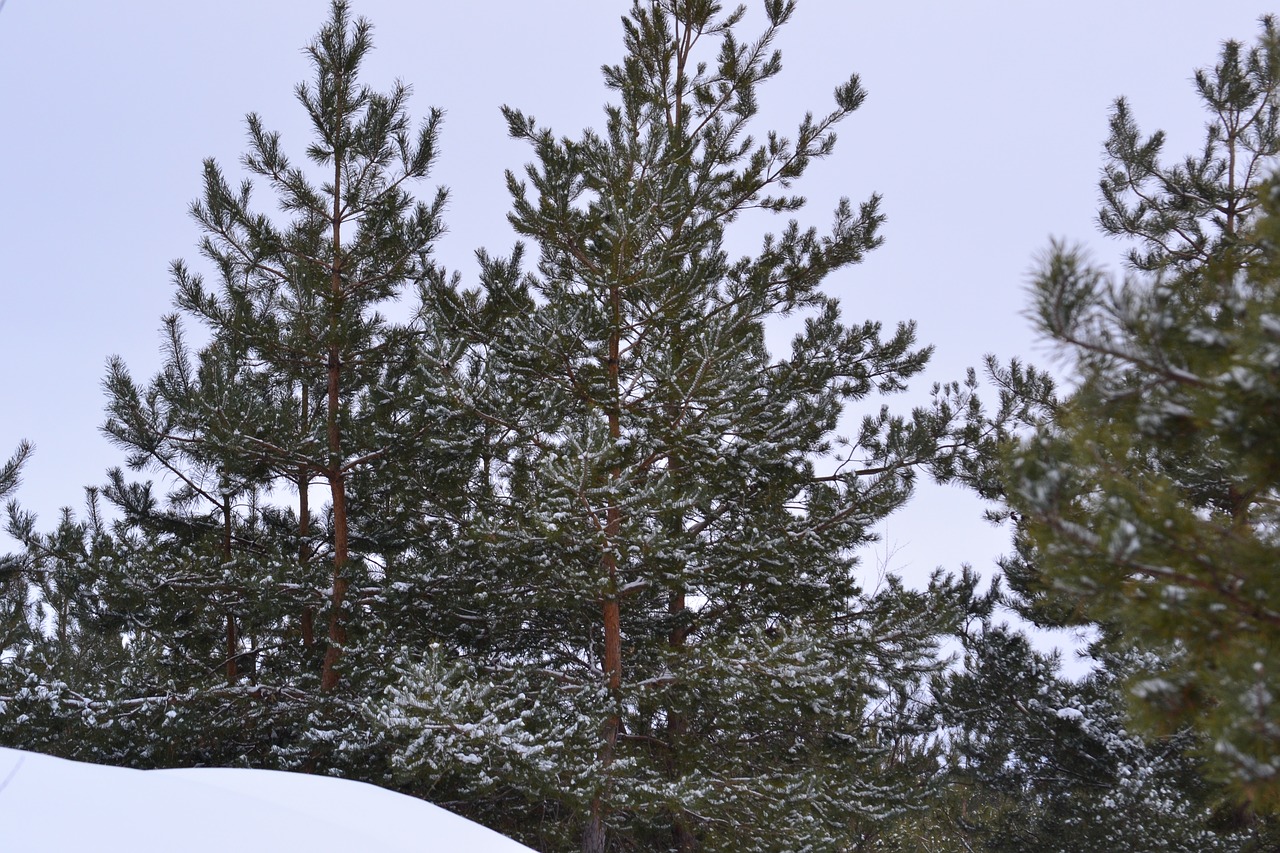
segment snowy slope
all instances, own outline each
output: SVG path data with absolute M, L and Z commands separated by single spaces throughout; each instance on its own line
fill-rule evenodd
M 0 851 L 92 851 L 100 853 L 221 853 L 231 850 L 344 850 L 360 853 L 514 853 L 530 849 L 429 803 L 362 783 L 291 773 L 236 769 L 195 769 L 143 771 L 86 764 L 0 747 Z

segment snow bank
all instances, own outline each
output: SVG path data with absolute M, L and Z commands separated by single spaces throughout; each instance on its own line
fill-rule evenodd
M 492 831 L 424 801 L 357 782 L 292 773 L 236 769 L 194 769 L 142 771 L 81 763 L 0 747 L 0 851 L 51 851 L 91 850 L 95 853 L 221 853 L 235 849 L 272 850 L 346 850 L 376 853 L 516 853 L 530 849 Z

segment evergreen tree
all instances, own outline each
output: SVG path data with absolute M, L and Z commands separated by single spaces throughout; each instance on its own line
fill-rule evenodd
M 11 554 L 0 558 L 0 644 L 0 672 L 4 673 L 7 681 L 31 646 L 31 637 L 36 628 L 32 614 L 27 578 L 21 570 L 21 562 Z M 33 449 L 29 442 L 22 441 L 12 456 L 0 468 L 0 499 L 6 498 L 20 487 L 22 470 Z
M 251 181 L 233 191 L 216 162 L 206 161 L 204 196 L 191 210 L 205 233 L 200 250 L 218 271 L 219 287 L 211 289 L 182 263 L 173 266 L 180 310 L 203 324 L 213 340 L 192 368 L 174 319 L 170 321 L 170 361 L 142 405 L 122 365 L 114 364 L 109 382 L 113 414 L 107 432 L 138 453 L 134 464 L 157 463 L 184 483 L 171 503 L 187 501 L 194 479 L 168 463 L 174 442 L 188 462 L 215 472 L 225 482 L 210 498 L 228 501 L 255 482 L 287 482 L 298 492 L 297 549 L 304 576 L 315 551 L 308 497 L 314 479 L 327 483 L 330 498 L 324 548 L 332 562 L 323 603 L 329 623 L 319 684 L 327 692 L 339 686 L 341 657 L 355 612 L 348 598 L 352 583 L 370 583 L 374 567 L 354 552 L 352 477 L 413 442 L 414 435 L 399 429 L 411 408 L 401 381 L 405 365 L 413 361 L 414 328 L 393 325 L 377 311 L 407 287 L 437 274 L 429 252 L 442 227 L 443 189 L 430 204 L 414 200 L 409 188 L 428 174 L 435 156 L 439 110 L 414 131 L 405 110 L 410 89 L 401 83 L 384 95 L 359 84 L 359 67 L 371 47 L 369 22 L 349 19 L 346 3 L 334 2 L 331 19 L 308 49 L 317 79 L 298 88 L 298 99 L 311 118 L 315 137 L 306 154 L 323 176 L 318 184 L 284 154 L 278 134 L 267 131 L 258 115 L 248 116 L 250 149 L 242 161 L 247 170 L 269 187 L 292 220 L 282 226 L 250 206 Z M 323 588 L 310 576 L 290 580 L 308 587 L 296 612 L 305 636 Z
M 128 452 L 127 465 L 134 470 L 158 469 L 173 485 L 162 503 L 154 496 L 152 484 L 129 483 L 120 469 L 111 469 L 103 495 L 119 510 L 126 525 L 177 554 L 184 550 L 189 559 L 202 550 L 211 565 L 192 571 L 181 585 L 145 577 L 141 566 L 134 566 L 126 586 L 152 585 L 130 608 L 149 607 L 160 621 L 167 614 L 190 612 L 193 599 L 215 605 L 204 612 L 220 625 L 226 639 L 221 649 L 193 648 L 188 652 L 196 658 L 219 657 L 229 686 L 241 677 L 241 664 L 257 653 L 243 648 L 243 637 L 264 619 L 248 612 L 253 605 L 278 606 L 279 591 L 249 590 L 252 581 L 242 576 L 262 573 L 251 550 L 262 551 L 260 493 L 271 485 L 273 473 L 263 460 L 227 450 L 241 434 L 261 435 L 270 411 L 270 394 L 262 385 L 263 372 L 248 369 L 246 357 L 219 343 L 205 348 L 194 360 L 184 339 L 177 314 L 165 318 L 166 360 L 162 369 L 145 390 L 137 388 L 120 358 L 111 359 L 105 385 L 108 395 L 108 418 L 102 429 L 115 444 Z
M 1014 457 L 1038 471 L 1036 487 L 1091 507 L 1076 523 L 1108 523 L 1110 479 L 1089 481 L 1100 470 L 1097 455 L 1072 475 L 1082 477 L 1060 493 L 1057 480 L 1063 460 L 1036 459 L 1044 441 L 1076 444 L 1073 465 L 1085 441 L 1105 444 L 1118 433 L 1128 442 L 1129 463 L 1142 471 L 1180 472 L 1187 498 L 1202 509 L 1226 483 L 1218 478 L 1220 453 L 1204 433 L 1181 435 L 1175 427 L 1154 440 L 1151 420 L 1133 420 L 1150 399 L 1153 375 L 1170 363 L 1143 361 L 1165 345 L 1178 349 L 1180 312 L 1197 301 L 1228 327 L 1230 314 L 1211 307 L 1220 298 L 1219 284 L 1259 259 L 1263 249 L 1250 235 L 1259 207 L 1258 189 L 1280 147 L 1276 110 L 1277 54 L 1273 19 L 1264 17 L 1259 43 L 1247 50 L 1237 42 L 1224 43 L 1217 65 L 1194 74 L 1195 87 L 1210 116 L 1202 152 L 1170 167 L 1162 164 L 1163 132 L 1142 139 L 1125 98 L 1118 99 L 1112 114 L 1099 219 L 1103 231 L 1138 243 L 1128 254 L 1131 267 L 1161 276 L 1160 283 L 1133 281 L 1121 296 L 1077 255 L 1056 248 L 1037 283 L 1041 327 L 1074 327 L 1075 339 L 1064 343 L 1088 377 L 1078 391 L 1060 400 L 1048 375 L 1015 362 L 1005 369 L 988 360 L 989 371 L 1004 393 L 1016 397 L 1039 438 L 1019 447 Z M 1042 490 L 1029 502 L 1025 471 L 1004 471 L 991 493 L 1009 498 L 1011 508 L 993 514 L 1016 519 L 1014 553 L 1000 562 L 1013 592 L 1009 602 L 1022 615 L 1042 626 L 1092 625 L 1102 638 L 1090 649 L 1096 669 L 1082 686 L 1118 710 L 1131 704 L 1132 685 L 1170 665 L 1166 657 L 1177 652 L 1108 607 L 1100 607 L 1078 567 L 1044 546 L 1064 532 L 1047 534 Z M 1145 751 L 1143 778 L 1165 778 L 1164 802 L 1185 815 L 1214 809 L 1211 823 L 1174 821 L 1190 830 L 1209 829 L 1236 849 L 1267 849 L 1270 825 L 1254 816 L 1230 816 L 1229 790 L 1200 778 L 1204 765 L 1182 753 L 1213 748 L 1206 735 L 1183 727 L 1191 718 L 1158 712 L 1146 715 L 1165 748 Z M 1081 791 L 1054 802 L 1070 804 L 1078 826 L 1108 827 L 1107 807 L 1126 798 L 1135 775 L 1117 777 L 1102 773 L 1096 795 Z M 1017 797 L 979 780 L 973 792 L 1020 813 L 1041 813 L 1025 786 Z M 1000 728 L 1020 732 L 1028 720 L 1002 703 Z M 1136 729 L 1121 715 L 1110 717 L 1112 732 Z M 1088 745 L 1066 738 L 1065 744 L 1085 750 L 1078 759 L 1090 761 Z M 1127 845 L 1146 844 L 1136 822 Z M 1127 746 L 1119 750 L 1121 768 L 1136 754 Z M 1179 834 L 1193 849 L 1210 841 Z M 1160 301 L 1184 305 L 1161 316 Z M 1138 744 L 1127 734 L 1112 744 Z M 1068 764 L 1068 752 L 1060 752 L 1054 762 Z M 1150 843 L 1174 843 L 1166 833 Z M 1088 838 L 1088 834 L 1066 833 L 1064 839 Z M 1018 680 L 1007 675 L 988 687 Z M 1033 845 L 1053 847 L 1047 836 Z M 1112 402 L 1100 406 L 1099 391 Z
M 1209 117 L 1202 151 L 1171 166 L 1161 165 L 1165 134 L 1159 130 L 1144 140 L 1125 97 L 1115 100 L 1100 187 L 1103 203 L 1097 218 L 1103 233 L 1137 243 L 1127 254 L 1130 265 L 1139 271 L 1161 271 L 1193 279 L 1212 261 L 1223 276 L 1227 265 L 1244 266 L 1258 247 L 1246 238 L 1259 202 L 1258 191 L 1280 149 L 1277 94 L 1280 71 L 1274 18 L 1261 18 L 1262 32 L 1256 44 L 1248 49 L 1234 39 L 1223 43 L 1217 64 L 1194 72 L 1194 85 Z M 1018 609 L 1036 624 L 1059 626 L 1081 622 L 1066 603 L 1046 594 L 1031 542 L 1020 529 L 1015 534 L 1015 552 L 1001 561 Z M 1043 426 L 1054 419 L 1060 401 L 1050 375 L 1014 360 L 1009 367 L 1000 366 L 992 356 L 987 358 L 988 373 L 1006 399 L 1016 400 L 1024 423 Z M 998 473 L 988 496 L 1003 497 L 1006 490 Z
M 929 360 L 907 323 L 885 337 L 875 321 L 847 326 L 823 282 L 879 244 L 879 199 L 838 206 L 828 235 L 790 222 L 752 257 L 729 258 L 725 234 L 747 211 L 797 212 L 804 203 L 789 187 L 834 148 L 834 127 L 859 107 L 865 95 L 856 76 L 837 88 L 832 112 L 804 118 L 795 136 L 749 136 L 759 87 L 782 70 L 773 40 L 796 6 L 768 1 L 764 34 L 744 43 L 735 34 L 745 10 L 725 11 L 717 2 L 636 2 L 624 22 L 625 60 L 603 72 L 618 101 L 606 108 L 604 130 L 561 139 L 519 110 L 504 110 L 511 133 L 534 148 L 524 180 L 508 174 L 514 205 L 510 220 L 540 251 L 534 271 L 525 272 L 521 248 L 506 259 L 481 254 L 484 294 L 437 289 L 439 303 L 484 347 L 485 358 L 441 370 L 456 379 L 453 397 L 487 424 L 480 503 L 459 535 L 451 599 L 475 604 L 426 658 L 409 649 L 400 664 L 405 676 L 377 713 L 401 744 L 407 778 L 456 780 L 481 814 L 503 814 L 529 842 L 562 849 L 575 835 L 583 849 L 840 849 L 913 801 L 914 778 L 894 757 L 896 709 L 937 665 L 936 640 L 960 615 L 963 586 L 938 578 L 926 592 L 911 592 L 891 578 L 875 591 L 861 588 L 856 550 L 874 538 L 874 525 L 908 499 L 918 467 L 944 478 L 976 472 L 974 449 L 993 434 L 967 384 L 939 389 L 934 405 L 899 417 L 879 408 L 846 440 L 835 434 L 841 415 L 877 394 L 899 391 Z M 764 345 L 765 324 L 795 311 L 808 314 L 788 357 L 775 358 Z
M 1110 135 L 1105 145 L 1107 161 L 1100 184 L 1103 202 L 1098 223 L 1106 234 L 1137 239 L 1140 246 L 1129 251 L 1129 262 L 1139 270 L 1152 271 L 1173 267 L 1184 274 L 1229 251 L 1239 252 L 1241 262 L 1255 250 L 1244 238 L 1258 207 L 1256 188 L 1267 176 L 1280 149 L 1280 102 L 1276 91 L 1280 81 L 1280 50 L 1274 17 L 1261 18 L 1262 32 L 1256 45 L 1248 49 L 1235 40 L 1224 42 L 1217 65 L 1194 72 L 1195 89 L 1209 116 L 1203 150 L 1171 166 L 1160 163 L 1166 136 L 1161 130 L 1143 139 L 1126 98 L 1117 98 L 1110 119 Z
M 321 770 L 339 767 L 379 782 L 378 763 L 332 747 L 336 728 L 359 720 L 359 699 L 381 690 L 387 677 L 381 658 L 359 658 L 415 639 L 433 604 L 427 590 L 407 591 L 390 559 L 408 549 L 416 528 L 392 533 L 397 520 L 382 515 L 394 481 L 413 476 L 417 492 L 442 493 L 438 474 L 402 465 L 399 456 L 427 466 L 441 455 L 467 467 L 418 379 L 419 351 L 440 341 L 425 310 L 410 323 L 394 324 L 379 313 L 397 298 L 441 275 L 430 256 L 445 199 L 443 189 L 427 204 L 410 195 L 434 161 L 440 112 L 413 129 L 406 112 L 408 86 L 378 94 L 359 83 L 360 64 L 371 48 L 370 25 L 336 1 L 329 20 L 308 49 L 316 79 L 296 90 L 316 134 L 306 153 L 318 175 L 286 158 L 281 141 L 255 114 L 248 117 L 250 147 L 242 162 L 251 177 L 234 190 L 215 161 L 204 163 L 204 193 L 191 212 L 205 234 L 199 249 L 217 277 L 212 285 L 179 261 L 173 268 L 178 313 L 165 319 L 164 363 L 148 383 L 135 382 L 123 362 L 113 358 L 107 376 L 107 435 L 126 452 L 129 469 L 159 473 L 165 485 L 133 482 L 116 469 L 101 492 L 119 513 L 114 523 L 103 522 L 94 492 L 84 521 L 67 511 L 54 533 L 38 533 L 35 519 L 14 506 L 9 528 L 26 546 L 16 561 L 41 590 L 44 633 L 34 645 L 44 660 L 31 683 L 15 685 L 7 719 L 47 719 L 49 729 L 81 733 L 52 741 L 48 751 L 138 766 L 241 763 Z M 282 214 L 259 213 L 250 200 L 256 182 L 271 190 Z M 329 504 L 321 514 L 311 509 L 312 482 L 328 485 Z M 184 321 L 199 324 L 199 348 L 187 344 Z M 156 742 L 136 735 L 148 730 L 167 733 Z M 417 610 L 399 606 L 416 597 Z
M 1046 583 L 1065 594 L 1086 617 L 1114 626 L 1124 639 L 1159 653 L 1160 662 L 1132 685 L 1151 719 L 1163 724 L 1189 723 L 1206 733 L 1217 766 L 1253 795 L 1274 796 L 1277 760 L 1275 685 L 1268 662 L 1278 637 L 1273 569 L 1277 559 L 1276 514 L 1280 468 L 1273 440 L 1279 403 L 1276 365 L 1280 363 L 1279 297 L 1273 243 L 1277 222 L 1267 218 L 1250 244 L 1253 259 L 1245 271 L 1209 263 L 1190 281 L 1184 276 L 1130 281 L 1116 289 L 1072 251 L 1056 252 L 1036 283 L 1037 315 L 1042 329 L 1074 355 L 1080 386 L 1052 423 L 1018 448 L 1011 462 L 1014 506 L 1025 515 Z
M 934 726 L 947 743 L 947 787 L 923 822 L 932 841 L 951 845 L 940 849 L 1008 851 L 1202 851 L 1243 849 L 1257 834 L 1222 806 L 1222 790 L 1202 778 L 1200 762 L 1189 754 L 1197 738 L 1185 729 L 1149 739 L 1130 729 L 1122 688 L 1127 675 L 1148 663 L 1143 655 L 1112 656 L 1098 650 L 1099 667 L 1076 683 L 1060 676 L 1058 656 L 1036 652 L 1025 635 L 988 617 L 964 638 L 965 653 L 961 667 L 937 678 L 932 691 Z
M 22 441 L 11 457 L 0 468 L 0 499 L 6 498 L 20 486 L 22 470 L 33 451 L 32 445 L 26 441 Z
M 1061 623 L 1096 621 L 1111 645 L 1138 645 L 1146 672 L 1132 683 L 1148 722 L 1164 730 L 1190 723 L 1206 736 L 1200 746 L 1216 755 L 1211 765 L 1253 794 L 1269 793 L 1267 720 L 1265 674 L 1250 669 L 1267 645 L 1265 549 L 1274 546 L 1269 515 L 1275 485 L 1263 435 L 1275 423 L 1266 385 L 1248 380 L 1249 375 L 1269 376 L 1273 347 L 1266 319 L 1274 304 L 1271 251 L 1266 237 L 1253 234 L 1263 172 L 1276 150 L 1276 33 L 1269 17 L 1258 45 L 1248 52 L 1228 41 L 1215 69 L 1196 73 L 1197 88 L 1216 118 L 1208 130 L 1204 156 L 1167 171 L 1154 168 L 1162 135 L 1141 144 L 1121 101 L 1113 118 L 1100 221 L 1107 231 L 1137 237 L 1143 248 L 1130 253 L 1133 265 L 1156 274 L 1115 285 L 1076 252 L 1056 245 L 1036 281 L 1035 306 L 1039 327 L 1074 358 L 1079 386 L 1014 453 L 1009 472 L 1011 505 L 1024 517 L 1011 578 L 1032 611 Z

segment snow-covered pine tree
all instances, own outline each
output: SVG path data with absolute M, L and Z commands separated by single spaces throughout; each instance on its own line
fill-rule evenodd
M 83 522 L 67 514 L 54 534 L 37 533 L 34 520 L 15 507 L 10 527 L 26 543 L 28 576 L 49 579 L 45 606 L 64 606 L 74 618 L 46 622 L 87 638 L 76 650 L 99 654 L 103 665 L 89 674 L 47 666 L 16 715 L 40 708 L 85 735 L 72 739 L 81 756 L 139 765 L 248 761 L 327 770 L 347 754 L 332 748 L 333 727 L 358 719 L 358 698 L 383 688 L 386 674 L 382 659 L 342 664 L 344 649 L 378 649 L 413 641 L 431 598 L 420 594 L 411 612 L 391 561 L 416 533 L 383 512 L 396 483 L 410 477 L 419 493 L 439 494 L 439 477 L 419 467 L 406 472 L 399 457 L 423 463 L 443 454 L 465 469 L 467 461 L 440 432 L 440 412 L 424 404 L 420 351 L 440 343 L 426 310 L 410 323 L 394 324 L 378 313 L 389 303 L 440 274 L 430 256 L 445 198 L 443 189 L 427 204 L 410 195 L 434 161 L 440 112 L 413 129 L 406 112 L 407 86 L 380 95 L 359 82 L 360 65 L 371 47 L 369 24 L 335 1 L 328 21 L 307 51 L 317 76 L 297 90 L 315 131 L 307 153 L 316 173 L 286 158 L 280 138 L 249 115 L 248 179 L 234 190 L 215 161 L 206 161 L 204 194 L 191 209 L 204 234 L 199 248 L 217 276 L 211 285 L 180 262 L 173 267 L 178 313 L 166 319 L 165 360 L 156 378 L 138 384 L 118 359 L 109 368 L 107 434 L 128 452 L 129 467 L 160 474 L 168 493 L 114 471 L 103 493 L 121 513 L 117 523 L 103 524 L 95 501 Z M 266 185 L 281 213 L 262 213 L 250 202 L 255 185 Z M 156 746 L 128 742 L 129 734 L 149 728 L 170 733 Z M 313 512 L 310 484 L 328 485 L 328 511 Z M 374 779 L 377 761 L 356 771 Z
M 1208 263 L 1193 275 L 1131 280 L 1117 288 L 1073 251 L 1057 251 L 1036 282 L 1036 309 L 1041 328 L 1073 358 L 1080 385 L 1049 425 L 1019 447 L 1011 462 L 1012 503 L 1025 517 L 1045 583 L 1079 608 L 1083 616 L 1113 626 L 1118 640 L 1158 653 L 1160 660 L 1132 684 L 1148 723 L 1161 727 L 1189 723 L 1207 735 L 1205 746 L 1216 766 L 1249 795 L 1274 803 L 1280 752 L 1274 696 L 1280 688 L 1270 664 L 1280 631 L 1274 568 L 1280 552 L 1276 536 L 1280 490 L 1274 436 L 1280 404 L 1280 266 L 1273 250 L 1280 225 L 1271 213 L 1249 239 L 1252 258 L 1243 271 L 1235 262 Z
M 1234 39 L 1224 43 L 1216 66 L 1196 70 L 1192 78 L 1209 116 L 1203 151 L 1169 167 L 1160 162 L 1166 135 L 1160 130 L 1143 140 L 1125 98 L 1118 98 L 1113 109 L 1100 188 L 1103 200 L 1097 219 L 1103 232 L 1137 243 L 1126 254 L 1134 270 L 1180 274 L 1192 280 L 1211 260 L 1220 275 L 1229 265 L 1244 265 L 1258 246 L 1243 238 L 1259 204 L 1258 191 L 1280 151 L 1280 135 L 1277 130 L 1277 49 L 1274 19 L 1261 18 L 1262 32 L 1256 45 L 1246 50 Z M 1061 626 L 1082 620 L 1066 601 L 1049 596 L 1040 575 L 1033 543 L 1020 533 L 1015 536 L 1015 553 L 1001 561 L 1018 609 L 1035 623 Z M 1003 368 L 989 355 L 988 371 L 1006 396 L 1019 400 L 1029 421 L 1041 425 L 1051 423 L 1060 402 L 1050 375 L 1015 361 Z M 1004 495 L 1003 485 L 998 483 L 993 493 Z
M 1192 81 L 1208 116 L 1203 150 L 1169 166 L 1161 162 L 1165 138 L 1161 130 L 1144 139 L 1127 100 L 1121 96 L 1115 102 L 1110 119 L 1110 134 L 1105 144 L 1107 160 L 1100 186 L 1103 202 L 1098 222 L 1105 233 L 1138 240 L 1128 257 L 1135 269 L 1153 271 L 1173 267 L 1185 273 L 1228 251 L 1240 251 L 1246 256 L 1256 250 L 1243 239 L 1258 206 L 1256 188 L 1268 175 L 1280 150 L 1280 45 L 1273 16 L 1263 16 L 1258 43 L 1248 48 L 1233 39 L 1223 43 L 1218 63 L 1211 69 L 1197 69 Z
M 191 210 L 205 233 L 200 250 L 216 267 L 219 283 L 212 289 L 180 262 L 173 268 L 180 311 L 203 325 L 221 354 L 239 359 L 246 370 L 259 374 L 266 404 L 245 427 L 217 437 L 218 452 L 265 466 L 297 487 L 301 500 L 297 521 L 300 560 L 306 562 L 310 525 L 305 498 L 312 480 L 327 482 L 330 500 L 325 548 L 332 560 L 324 603 L 328 628 L 319 685 L 327 692 L 339 687 L 339 663 L 355 611 L 347 597 L 352 584 L 369 584 L 372 568 L 353 549 L 351 477 L 414 439 L 396 427 L 408 419 L 412 401 L 403 397 L 402 368 L 413 361 L 415 329 L 390 323 L 377 310 L 411 286 L 437 273 L 429 252 L 442 227 L 443 189 L 428 203 L 415 200 L 410 188 L 429 173 L 435 156 L 439 110 L 414 130 L 405 110 L 410 89 L 402 83 L 386 94 L 374 92 L 359 81 L 360 66 L 371 45 L 369 22 L 350 18 L 346 2 L 333 2 L 330 20 L 307 50 L 316 72 L 315 83 L 298 86 L 298 99 L 310 117 L 315 137 L 305 152 L 319 174 L 314 179 L 285 155 L 279 135 L 267 130 L 257 115 L 248 116 L 250 148 L 241 162 L 276 195 L 278 207 L 293 217 L 282 225 L 251 207 L 251 180 L 233 190 L 215 161 L 206 161 L 204 194 Z M 309 610 L 298 614 L 305 633 Z
M 56 754 L 69 754 L 84 742 L 87 753 L 101 757 L 99 740 L 67 737 L 67 731 L 78 731 L 88 695 L 98 695 L 104 671 L 118 677 L 124 656 L 114 620 L 101 595 L 115 550 L 98 510 L 97 490 L 89 489 L 86 521 L 76 521 L 70 509 L 64 509 L 55 528 L 46 534 L 36 532 L 34 515 L 23 510 L 15 498 L 7 502 L 5 531 L 23 546 L 23 551 L 0 558 L 0 735 L 4 743 Z M 19 487 L 22 469 L 33 448 L 25 440 L 0 470 L 0 497 L 6 497 Z
M 1129 255 L 1130 265 L 1156 277 L 1129 279 L 1119 288 L 1076 253 L 1056 245 L 1036 282 L 1039 325 L 1073 357 L 1081 387 L 1060 402 L 1037 371 L 1004 372 L 1007 386 L 1043 413 L 1037 437 L 1019 447 L 1007 476 L 1012 506 L 1021 518 L 1015 553 L 1004 565 L 1020 611 L 1045 625 L 1097 624 L 1102 636 L 1094 651 L 1099 666 L 1120 699 L 1129 699 L 1129 687 L 1166 669 L 1196 681 L 1217 668 L 1215 657 L 1186 657 L 1170 630 L 1211 631 L 1195 618 L 1154 631 L 1144 624 L 1153 609 L 1171 614 L 1169 602 L 1156 602 L 1162 582 L 1131 564 L 1119 537 L 1111 554 L 1101 544 L 1134 523 L 1119 507 L 1132 500 L 1142 504 L 1145 521 L 1171 532 L 1179 521 L 1164 513 L 1177 505 L 1211 524 L 1233 501 L 1239 478 L 1221 440 L 1235 428 L 1203 406 L 1198 415 L 1181 408 L 1199 394 L 1175 376 L 1181 369 L 1248 358 L 1248 344 L 1236 351 L 1249 321 L 1237 312 L 1266 292 L 1245 282 L 1245 271 L 1266 260 L 1267 248 L 1251 234 L 1262 200 L 1258 192 L 1280 149 L 1277 133 L 1277 45 L 1274 19 L 1264 17 L 1257 45 L 1247 50 L 1236 41 L 1225 42 L 1215 68 L 1198 70 L 1193 80 L 1210 117 L 1203 151 L 1167 168 L 1160 163 L 1164 133 L 1142 140 L 1124 98 L 1116 101 L 1102 177 L 1102 231 L 1138 241 Z M 1167 713 L 1149 702 L 1141 716 L 1163 734 L 1193 723 L 1210 694 L 1189 689 L 1183 713 Z M 1210 724 L 1193 743 L 1212 753 L 1221 730 Z M 1217 557 L 1206 550 L 1191 558 L 1213 565 Z
M 910 592 L 891 578 L 869 591 L 860 584 L 856 549 L 874 539 L 874 525 L 908 499 L 917 467 L 946 477 L 972 462 L 965 449 L 985 439 L 984 424 L 967 386 L 941 389 L 935 405 L 902 418 L 877 407 L 846 441 L 835 434 L 842 414 L 875 396 L 901 390 L 929 359 L 906 324 L 885 337 L 875 321 L 847 326 L 823 283 L 879 244 L 879 198 L 838 207 L 827 235 L 791 222 L 750 257 L 730 258 L 725 235 L 752 211 L 797 212 L 805 203 L 789 187 L 835 146 L 834 130 L 865 98 L 856 76 L 837 88 L 832 112 L 804 118 L 795 136 L 750 135 L 760 86 L 782 70 L 773 42 L 796 4 L 769 0 L 762 36 L 743 43 L 735 33 L 746 12 L 699 0 L 641 1 L 624 18 L 625 60 L 603 72 L 617 102 L 607 107 L 603 130 L 559 139 L 521 111 L 505 109 L 511 133 L 535 151 L 523 180 L 509 174 L 513 226 L 540 250 L 535 271 L 525 273 L 519 248 L 508 260 L 481 255 L 486 297 L 438 291 L 486 352 L 481 367 L 450 368 L 458 402 L 489 424 L 483 503 L 460 536 L 452 597 L 471 610 L 426 658 L 407 650 L 402 681 L 376 711 L 402 743 L 405 772 L 421 780 L 456 779 L 479 811 L 536 844 L 563 849 L 575 837 L 588 853 L 610 849 L 843 850 L 862 829 L 907 806 L 917 783 L 893 763 L 891 708 L 936 665 L 937 636 L 952 624 L 961 595 L 941 579 L 926 592 Z M 765 325 L 793 311 L 807 316 L 786 357 L 765 348 Z
M 129 467 L 161 471 L 171 488 L 159 499 L 152 483 L 130 483 L 114 468 L 104 489 L 91 489 L 81 520 L 66 509 L 53 532 L 38 533 L 34 517 L 13 505 L 8 530 L 26 546 L 19 560 L 25 585 L 33 590 L 37 627 L 26 679 L 10 688 L 7 720 L 21 720 L 8 742 L 76 758 L 140 766 L 268 760 L 273 743 L 285 738 L 285 719 L 302 717 L 303 656 L 295 641 L 300 591 L 323 581 L 299 579 L 288 537 L 272 536 L 261 494 L 273 474 L 261 460 L 226 451 L 241 433 L 258 433 L 271 403 L 259 373 L 215 341 L 194 359 L 179 334 L 176 317 L 169 317 L 165 366 L 145 388 L 137 388 L 118 359 L 112 360 L 107 379 L 108 418 L 103 430 L 128 453 Z M 105 520 L 100 497 L 114 505 L 116 520 Z M 147 731 L 164 733 L 159 737 L 138 736 Z
M 28 575 L 23 570 L 23 562 L 18 555 L 2 555 L 0 559 L 0 686 L 0 693 L 9 693 L 22 679 L 22 666 L 33 645 L 33 639 L 38 633 L 39 619 L 31 606 Z M 22 441 L 11 457 L 0 468 L 0 500 L 7 498 L 20 487 L 23 468 L 34 450 L 29 442 Z
M 262 459 L 236 452 L 240 434 L 261 434 L 273 408 L 265 373 L 251 369 L 245 353 L 232 351 L 221 341 L 204 348 L 195 359 L 184 341 L 177 314 L 164 318 L 166 357 L 162 369 L 144 390 L 136 385 L 120 358 L 110 359 L 106 382 L 108 417 L 102 429 L 115 445 L 126 451 L 129 469 L 158 471 L 172 485 L 161 503 L 153 493 L 153 483 L 128 483 L 121 468 L 111 469 L 102 495 L 120 512 L 121 527 L 170 552 L 171 565 L 156 565 L 150 560 L 134 566 L 109 591 L 121 600 L 117 607 L 128 610 L 155 630 L 170 619 L 185 613 L 186 628 L 172 637 L 197 638 L 182 656 L 225 671 L 227 685 L 237 684 L 245 657 L 256 653 L 242 644 L 245 636 L 268 621 L 260 609 L 295 610 L 281 607 L 280 592 L 256 586 L 265 574 L 259 495 L 277 476 Z M 220 624 L 224 639 L 221 649 L 207 647 L 205 630 L 193 630 L 193 612 Z
M 1138 651 L 1114 656 L 1098 651 L 1098 667 L 1077 682 L 1061 676 L 1059 655 L 1037 652 L 1024 634 L 987 616 L 963 637 L 964 653 L 961 666 L 936 678 L 931 692 L 932 726 L 945 745 L 947 783 L 943 792 L 922 815 L 909 815 L 885 849 L 959 851 L 979 849 L 993 851 L 1186 851 L 1263 849 L 1258 828 L 1241 821 L 1222 801 L 1222 789 L 1201 777 L 1201 761 L 1190 753 L 1197 737 L 1187 729 L 1147 738 L 1130 726 L 1124 699 L 1124 679 L 1148 661 Z

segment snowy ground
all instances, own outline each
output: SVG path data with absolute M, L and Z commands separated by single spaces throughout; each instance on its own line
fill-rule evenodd
M 93 851 L 97 853 L 222 853 L 234 849 L 273 850 L 343 850 L 375 853 L 516 853 L 530 849 L 429 803 L 362 783 L 291 773 L 236 769 L 194 769 L 143 771 L 86 764 L 0 747 L 0 851 Z

